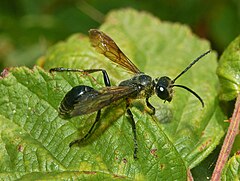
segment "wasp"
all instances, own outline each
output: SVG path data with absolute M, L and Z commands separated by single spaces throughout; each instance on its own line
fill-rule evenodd
M 135 75 L 131 78 L 123 81 L 117 86 L 112 86 L 108 75 L 105 69 L 90 69 L 84 70 L 59 67 L 50 69 L 50 72 L 77 72 L 90 74 L 96 72 L 102 72 L 105 86 L 98 90 L 86 85 L 79 85 L 73 88 L 68 92 L 60 103 L 59 114 L 61 117 L 66 119 L 92 113 L 97 112 L 95 120 L 86 135 L 79 139 L 72 141 L 69 145 L 70 147 L 76 144 L 79 144 L 88 138 L 94 130 L 95 126 L 101 119 L 101 110 L 105 107 L 119 100 L 126 100 L 126 112 L 129 118 L 132 128 L 133 133 L 134 149 L 133 155 L 134 159 L 137 159 L 138 146 L 137 141 L 136 126 L 133 115 L 130 109 L 131 99 L 145 99 L 146 105 L 150 110 L 150 114 L 155 115 L 155 109 L 149 101 L 150 97 L 155 94 L 161 99 L 165 101 L 171 102 L 173 95 L 173 87 L 179 87 L 185 89 L 195 96 L 201 103 L 204 108 L 204 103 L 199 95 L 189 88 L 183 85 L 175 84 L 176 80 L 186 72 L 199 60 L 210 52 L 210 50 L 202 54 L 193 61 L 179 74 L 173 79 L 166 76 L 154 79 L 150 76 L 140 71 L 120 49 L 116 43 L 106 34 L 96 29 L 92 29 L 88 31 L 91 44 L 95 49 L 98 52 L 106 57 L 113 62 Z

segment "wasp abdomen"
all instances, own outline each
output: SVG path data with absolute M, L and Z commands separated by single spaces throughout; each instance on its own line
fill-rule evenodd
M 95 92 L 96 90 L 91 87 L 84 85 L 78 85 L 80 86 L 73 87 L 65 96 L 60 105 L 59 110 L 59 114 L 61 117 L 66 119 L 69 118 L 73 117 L 73 115 L 71 114 L 74 109 L 74 105 L 79 102 L 79 99 L 82 99 L 86 93 L 91 92 Z

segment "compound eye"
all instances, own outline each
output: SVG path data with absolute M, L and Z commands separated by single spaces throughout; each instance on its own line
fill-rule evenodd
M 161 98 L 163 100 L 167 100 L 169 98 L 169 94 L 166 88 L 161 86 L 159 86 L 156 91 L 157 94 L 159 98 Z
M 160 86 L 159 89 L 160 92 L 164 92 L 165 90 L 165 88 Z
M 158 97 L 163 100 L 168 101 L 170 102 L 172 98 L 171 93 L 172 88 L 170 87 L 171 85 L 171 79 L 169 77 L 163 76 L 165 77 L 161 77 L 158 81 L 155 88 L 155 91 Z
M 155 91 L 156 91 L 157 96 L 161 99 L 167 101 L 169 101 L 170 103 L 171 99 L 172 99 L 169 91 L 168 88 L 167 88 L 163 86 L 157 86 Z

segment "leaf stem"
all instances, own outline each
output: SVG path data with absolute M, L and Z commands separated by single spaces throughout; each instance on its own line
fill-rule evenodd
M 221 176 L 221 173 L 226 163 L 230 153 L 236 136 L 239 132 L 240 114 L 240 94 L 238 94 L 237 100 L 235 104 L 235 107 L 232 118 L 230 119 L 230 123 L 227 134 L 226 136 L 222 147 L 216 164 L 211 180 L 212 181 L 219 181 Z
M 194 180 L 191 173 L 190 169 L 188 169 L 187 172 L 187 181 L 194 181 Z

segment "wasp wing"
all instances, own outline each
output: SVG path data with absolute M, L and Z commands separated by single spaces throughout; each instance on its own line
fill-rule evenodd
M 98 91 L 94 90 L 94 93 L 88 92 L 90 93 L 87 93 L 78 100 L 76 100 L 74 105 L 72 109 L 67 112 L 66 115 L 62 115 L 62 116 L 67 118 L 91 113 L 99 110 L 106 106 L 110 105 L 112 103 L 121 99 L 122 99 L 133 96 L 137 93 L 137 88 L 128 86 L 120 86 L 116 87 L 105 87 Z
M 108 36 L 104 33 L 100 31 L 95 29 L 92 29 L 89 31 L 89 35 L 90 41 L 93 47 L 95 47 L 96 51 L 97 51 L 102 54 L 109 59 L 115 63 L 130 71 L 135 74 L 140 73 L 140 71 L 127 57 L 120 49 L 114 41 Z

